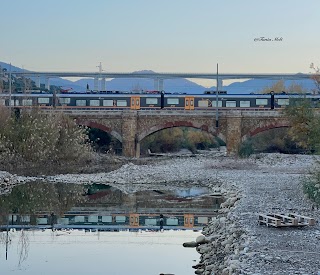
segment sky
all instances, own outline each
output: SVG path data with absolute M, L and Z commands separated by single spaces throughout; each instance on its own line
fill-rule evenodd
M 0 0 L 1 16 L 0 60 L 28 70 L 41 71 L 97 71 L 100 61 L 105 72 L 129 72 L 143 70 L 152 70 L 156 72 L 188 72 L 197 73 L 206 72 L 215 73 L 217 62 L 221 73 L 285 73 L 310 72 L 310 62 L 320 65 L 320 37 L 317 32 L 319 22 L 320 0 L 271 0 L 267 1 L 245 0 L 163 0 L 159 1 L 147 0 L 28 0 Z M 261 41 L 261 37 L 274 41 Z

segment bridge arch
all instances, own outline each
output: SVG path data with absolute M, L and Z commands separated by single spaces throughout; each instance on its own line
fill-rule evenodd
M 241 141 L 243 142 L 247 140 L 247 139 L 256 135 L 262 132 L 264 132 L 268 130 L 279 128 L 288 128 L 290 127 L 289 123 L 284 121 L 284 122 L 273 123 L 265 125 L 266 126 L 258 127 L 252 130 L 248 133 L 242 136 Z
M 144 138 L 152 134 L 165 129 L 177 127 L 188 127 L 202 130 L 220 138 L 225 142 L 225 136 L 221 133 L 211 129 L 208 125 L 199 123 L 196 123 L 188 121 L 174 121 L 170 122 L 166 122 L 162 124 L 158 124 L 151 127 L 141 132 L 137 137 L 137 142 L 141 142 Z
M 122 143 L 123 141 L 122 136 L 117 132 L 113 130 L 112 129 L 112 128 L 96 122 L 87 120 L 82 120 L 76 119 L 76 123 L 79 125 L 85 126 L 87 127 L 99 129 L 103 131 L 108 133 L 109 134 L 114 137 Z

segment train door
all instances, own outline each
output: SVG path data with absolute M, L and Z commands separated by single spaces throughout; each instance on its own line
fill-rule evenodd
M 138 96 L 132 96 L 131 99 L 131 109 L 135 110 L 139 110 L 140 108 L 140 97 Z
M 191 228 L 194 226 L 194 215 L 192 214 L 184 214 L 184 227 Z
M 194 110 L 194 97 L 191 97 L 187 96 L 189 97 L 185 97 L 185 110 Z
M 130 226 L 137 226 L 135 227 L 139 226 L 139 214 L 130 214 Z

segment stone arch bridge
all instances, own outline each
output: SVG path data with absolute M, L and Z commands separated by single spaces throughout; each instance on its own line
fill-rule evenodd
M 135 110 L 117 111 L 77 111 L 69 111 L 70 116 L 75 119 L 78 124 L 100 129 L 110 134 L 122 143 L 123 155 L 129 157 L 140 157 L 140 142 L 147 136 L 163 129 L 183 126 L 197 128 L 217 136 L 227 143 L 227 153 L 230 155 L 237 155 L 240 144 L 249 137 L 269 129 L 284 127 L 289 127 L 288 120 L 284 117 L 280 111 L 274 110 L 224 110 L 219 112 L 219 127 L 216 129 L 215 112 L 203 111 L 172 111 L 164 110 L 150 111 Z

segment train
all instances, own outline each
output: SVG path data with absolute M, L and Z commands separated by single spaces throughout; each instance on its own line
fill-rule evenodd
M 34 228 L 37 226 L 45 227 L 66 228 L 99 228 L 100 230 L 121 229 L 132 229 L 136 228 L 145 229 L 159 229 L 160 225 L 160 217 L 163 217 L 163 225 L 165 229 L 192 229 L 196 228 L 201 229 L 210 222 L 212 218 L 216 217 L 217 213 L 217 209 L 212 209 L 211 213 L 187 213 L 172 213 L 163 215 L 147 213 L 108 213 L 102 214 L 87 212 L 76 212 L 69 214 L 68 213 L 61 216 L 53 216 L 49 214 L 44 214 L 22 215 L 12 214 L 4 216 L 0 216 L 0 229 L 6 229 L 8 223 L 7 218 L 9 217 L 10 228 Z
M 98 93 L 94 94 L 76 93 L 61 93 L 57 94 L 41 93 L 36 93 L 24 94 L 20 93 L 10 94 L 6 93 L 0 94 L 0 105 L 21 108 L 25 108 L 35 106 L 42 108 L 54 108 L 92 110 L 92 109 L 113 110 L 122 110 L 126 109 L 133 110 L 155 110 L 159 109 L 190 110 L 205 110 L 216 109 L 217 104 L 219 109 L 272 109 L 283 108 L 291 104 L 293 100 L 301 99 L 303 95 L 293 94 L 232 94 L 222 93 L 217 95 L 212 93 L 196 94 L 170 94 L 162 92 L 154 93 Z M 310 99 L 314 107 L 319 105 L 320 95 L 304 95 L 304 97 Z

